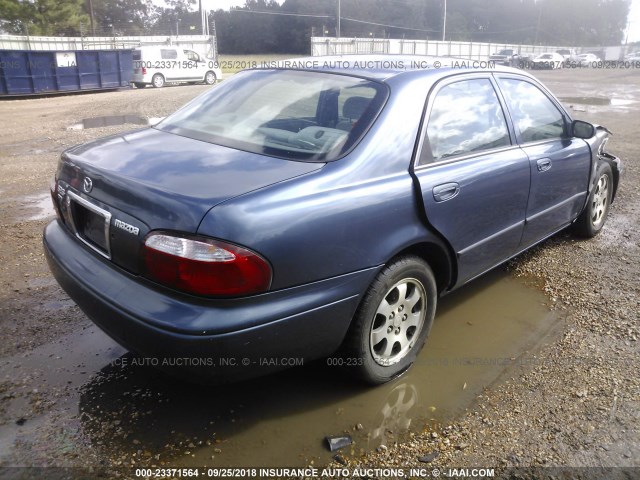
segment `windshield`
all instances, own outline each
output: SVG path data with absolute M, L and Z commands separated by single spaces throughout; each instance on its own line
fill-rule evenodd
M 511 55 L 513 54 L 513 50 L 502 50 L 498 52 L 498 55 Z
M 367 131 L 379 113 L 388 95 L 386 86 L 380 83 L 344 75 L 290 70 L 254 70 L 240 73 L 212 89 L 160 123 L 156 128 L 188 137 L 238 149 L 287 159 L 324 162 L 337 159 L 349 151 Z

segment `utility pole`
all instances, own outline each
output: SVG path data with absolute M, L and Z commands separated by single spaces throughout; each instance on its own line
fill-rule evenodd
M 211 33 L 211 37 L 212 45 L 214 53 L 214 57 L 213 57 L 216 62 L 218 61 L 217 35 L 215 21 L 215 16 L 212 16 L 211 20 L 211 24 L 207 21 L 207 34 Z M 210 18 L 207 15 L 207 19 Z
M 202 35 L 210 36 L 210 29 L 208 20 L 209 14 L 208 10 L 204 9 L 202 12 L 202 19 L 203 31 Z
M 539 34 L 540 26 L 541 22 L 542 8 L 540 8 L 539 11 L 535 35 L 534 45 L 537 45 L 538 43 Z
M 447 2 L 448 1 L 444 0 L 444 4 L 443 21 L 443 32 L 442 41 L 445 41 L 446 31 L 446 18 L 447 12 L 446 14 L 447 6 Z
M 93 4 L 92 0 L 88 0 L 89 9 L 90 19 L 90 23 L 91 27 L 92 35 L 95 36 L 94 17 Z
M 341 13 L 340 14 L 341 7 L 341 0 L 337 0 L 336 9 L 337 9 L 336 16 L 336 34 L 337 38 L 341 38 L 341 26 L 340 21 Z

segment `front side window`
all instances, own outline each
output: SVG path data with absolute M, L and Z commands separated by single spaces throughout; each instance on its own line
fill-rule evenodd
M 510 139 L 504 114 L 495 91 L 489 79 L 472 79 L 449 84 L 438 91 L 434 100 L 427 126 L 427 141 L 431 154 L 430 158 L 425 158 L 423 162 L 444 160 L 451 157 L 510 145 Z
M 521 137 L 521 142 L 523 143 L 563 137 L 565 131 L 565 124 L 563 115 L 548 97 L 536 86 L 524 80 L 510 79 L 500 79 L 500 86 L 506 98 L 507 104 L 514 122 L 515 126 Z
M 158 124 L 156 128 L 204 141 L 247 151 L 288 159 L 311 161 L 329 161 L 337 159 L 353 147 L 370 127 L 384 104 L 388 95 L 387 86 L 377 82 L 344 75 L 290 70 L 255 70 L 239 73 Z
M 192 51 L 188 50 L 184 50 L 184 52 L 189 60 L 192 61 L 200 61 L 199 55 Z

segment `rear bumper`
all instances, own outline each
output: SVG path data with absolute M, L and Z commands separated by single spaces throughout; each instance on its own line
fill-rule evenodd
M 243 299 L 229 300 L 210 300 L 174 294 L 121 270 L 99 257 L 75 240 L 56 219 L 45 228 L 43 240 L 45 253 L 50 269 L 61 286 L 94 323 L 120 344 L 148 358 L 147 363 L 203 378 L 231 381 L 257 376 L 332 354 L 341 344 L 357 306 L 359 299 L 379 269 L 373 268 L 302 286 Z
M 132 77 L 132 82 L 135 83 L 150 83 L 150 79 L 144 77 L 146 76 L 141 73 L 134 73 Z

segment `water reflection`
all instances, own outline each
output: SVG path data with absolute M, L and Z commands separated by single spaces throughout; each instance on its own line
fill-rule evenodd
M 482 390 L 497 378 L 518 355 L 538 342 L 555 322 L 544 305 L 545 297 L 537 291 L 498 271 L 441 300 L 436 320 L 426 347 L 419 356 L 414 368 L 394 382 L 374 388 L 361 385 L 323 361 L 244 383 L 212 387 L 185 383 L 146 366 L 133 366 L 131 353 L 106 366 L 84 387 L 80 402 L 82 427 L 93 443 L 101 446 L 104 454 L 128 463 L 198 466 L 261 466 L 306 465 L 312 458 L 321 463 L 332 458 L 323 443 L 324 436 L 348 433 L 354 438 L 354 445 L 344 450 L 344 454 L 355 454 L 400 440 L 408 431 L 421 429 L 427 424 L 446 421 L 460 414 Z

